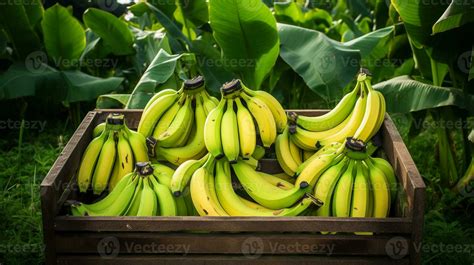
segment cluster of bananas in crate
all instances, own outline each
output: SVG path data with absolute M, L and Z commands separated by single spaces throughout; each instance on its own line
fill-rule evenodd
M 348 217 L 386 217 L 397 194 L 397 185 L 393 167 L 384 159 L 372 157 L 373 149 L 368 149 L 367 144 L 381 128 L 385 115 L 385 102 L 383 96 L 372 88 L 369 75 L 363 71 L 359 74 L 355 89 L 347 94 L 333 110 L 322 116 L 312 117 L 286 112 L 275 98 L 266 92 L 249 89 L 239 79 L 222 85 L 220 101 L 208 94 L 202 77 L 187 81 L 179 91 L 168 89 L 154 95 L 145 108 L 136 133 L 128 129 L 121 115 L 112 115 L 94 130 L 94 139 L 85 151 L 78 174 L 78 183 L 81 192 L 87 192 L 91 184 L 93 192 L 97 195 L 102 194 L 102 198 L 91 204 L 69 201 L 74 215 L 182 216 L 189 215 L 214 216 L 293 216 L 302 215 Z M 259 160 L 265 156 L 273 157 L 272 144 L 277 160 L 284 172 L 277 174 L 268 174 L 259 170 Z M 108 186 L 109 193 L 103 192 Z

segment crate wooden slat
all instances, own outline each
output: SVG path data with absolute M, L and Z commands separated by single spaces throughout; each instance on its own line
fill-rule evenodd
M 420 264 L 420 255 L 413 249 L 421 240 L 424 204 L 424 183 L 408 151 L 390 118 L 387 115 L 382 131 L 384 149 L 388 159 L 393 166 L 405 196 L 399 201 L 406 201 L 407 205 L 397 204 L 397 209 L 392 211 L 393 217 L 383 219 L 367 218 L 343 218 L 297 217 L 288 218 L 262 217 L 80 217 L 63 216 L 64 203 L 67 199 L 79 197 L 75 183 L 75 176 L 82 154 L 91 138 L 93 128 L 105 119 L 109 113 L 118 112 L 113 110 L 91 111 L 85 118 L 51 169 L 41 186 L 42 212 L 47 264 L 155 264 L 160 261 L 169 264 L 235 264 L 315 264 Z M 123 251 L 127 242 L 142 245 L 155 243 L 170 244 L 188 244 L 190 248 L 189 253 L 140 253 Z M 121 250 L 118 256 L 111 259 L 98 255 L 98 245 L 102 239 L 116 238 Z M 303 250 L 293 253 L 288 250 L 296 244 L 309 245 L 333 245 L 335 250 L 330 256 Z M 403 256 L 393 258 L 387 251 L 387 247 L 394 238 L 403 241 L 408 250 Z M 258 257 L 241 254 L 247 239 L 256 239 L 261 243 Z M 129 127 L 136 128 L 142 112 L 133 110 L 118 111 L 125 114 Z M 264 171 L 271 172 L 281 172 L 281 168 L 272 160 L 263 160 L 261 164 Z M 302 110 L 296 112 L 311 116 L 321 115 L 327 111 Z M 374 236 L 359 236 L 350 232 L 373 231 Z M 318 231 L 333 231 L 339 233 L 334 235 L 321 235 Z M 276 250 L 271 248 L 276 244 L 284 247 Z
M 374 258 L 369 260 L 363 257 L 340 257 L 336 259 L 332 257 L 310 256 L 296 256 L 292 255 L 286 256 L 270 256 L 246 257 L 242 255 L 237 255 L 233 256 L 229 255 L 196 255 L 174 256 L 157 256 L 153 257 L 147 256 L 119 256 L 119 259 L 105 259 L 99 256 L 58 256 L 58 264 L 67 265 L 92 265 L 96 264 L 111 265 L 127 265 L 132 264 L 153 265 L 157 264 L 178 265 L 224 265 L 245 265 L 249 264 L 270 265 L 290 264 L 309 265 L 319 264 L 330 265 L 404 265 L 410 264 L 408 259 L 402 259 L 398 260 L 387 258 Z

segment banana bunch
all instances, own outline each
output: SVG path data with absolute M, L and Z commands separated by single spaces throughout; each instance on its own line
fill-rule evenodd
M 291 139 L 296 145 L 305 150 L 316 150 L 320 147 L 336 142 L 343 142 L 349 137 L 367 142 L 379 131 L 385 118 L 386 109 L 385 100 L 382 94 L 378 91 L 374 90 L 370 82 L 371 78 L 367 71 L 363 69 L 358 77 L 356 86 L 349 94 L 345 95 L 335 108 L 323 116 L 311 117 L 290 113 L 289 117 L 291 125 L 289 131 L 291 135 Z
M 145 107 L 138 128 L 138 132 L 147 138 L 150 143 L 150 154 L 156 155 L 159 160 L 165 160 L 175 165 L 179 165 L 188 160 L 193 159 L 199 159 L 207 153 L 204 142 L 204 127 L 207 115 L 219 104 L 217 99 L 209 95 L 205 89 L 203 77 L 199 76 L 191 80 L 187 80 L 179 91 L 168 89 L 161 91 L 154 96 L 152 98 Z
M 211 153 L 199 160 L 190 160 L 178 167 L 171 179 L 171 190 L 175 197 L 180 197 L 188 187 L 195 208 L 200 216 L 293 216 L 300 215 L 306 212 L 310 206 L 314 204 L 319 205 L 319 201 L 312 196 L 312 190 L 317 180 L 324 171 L 336 162 L 336 158 L 340 157 L 344 149 L 342 144 L 336 142 L 316 152 L 302 164 L 311 170 L 306 172 L 303 167 L 299 168 L 298 175 L 290 176 L 285 173 L 273 175 L 257 171 L 258 166 L 253 159 L 245 160 L 241 158 L 232 163 L 226 158 L 217 160 Z M 242 187 L 239 191 L 231 178 L 234 174 Z
M 136 164 L 135 171 L 126 175 L 118 182 L 116 187 L 109 194 L 99 201 L 89 204 L 73 201 L 68 202 L 71 206 L 71 211 L 74 216 L 184 216 L 188 214 L 188 208 L 184 199 L 178 200 L 172 195 L 169 185 L 174 170 L 166 166 L 159 164 L 152 165 L 150 162 L 141 162 Z M 192 214 L 193 209 L 189 210 Z
M 278 132 L 282 132 L 286 126 L 287 122 L 287 117 L 285 111 L 277 100 L 269 93 L 262 91 L 254 91 L 248 88 L 239 80 L 234 80 L 226 84 L 221 88 L 222 98 L 216 108 L 210 112 L 206 120 L 204 130 L 204 141 L 208 151 L 218 160 L 225 157 L 232 163 L 236 163 L 240 157 L 244 159 L 249 159 L 257 151 L 261 154 L 261 149 L 257 147 L 257 133 L 262 143 L 263 147 L 268 148 L 274 143 Z
M 94 138 L 87 147 L 83 155 L 77 175 L 77 182 L 80 192 L 87 192 L 91 185 L 94 194 L 99 195 L 108 187 L 112 190 L 122 178 L 133 171 L 134 165 L 137 162 L 149 161 L 145 137 L 129 129 L 125 123 L 124 116 L 119 114 L 110 114 L 106 122 L 97 126 L 94 130 Z
M 313 213 L 318 216 L 353 217 L 367 217 L 384 218 L 388 216 L 390 211 L 390 207 L 397 195 L 397 183 L 393 168 L 387 161 L 381 158 L 374 158 L 369 156 L 366 151 L 363 142 L 351 139 L 346 142 L 345 147 L 345 151 L 341 153 L 340 157 L 337 162 L 323 172 L 317 182 L 314 188 L 314 197 L 323 202 L 322 206 Z

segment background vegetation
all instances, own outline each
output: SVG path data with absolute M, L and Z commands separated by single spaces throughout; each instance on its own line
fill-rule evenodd
M 230 6 L 218 0 L 172 0 L 123 5 L 113 1 L 92 1 L 86 4 L 78 1 L 44 2 L 37 0 L 14 2 L 0 0 L 0 97 L 2 104 L 0 115 L 0 214 L 2 218 L 0 240 L 0 264 L 42 263 L 42 236 L 38 186 L 85 113 L 96 106 L 102 108 L 141 108 L 156 90 L 179 87 L 183 79 L 200 74 L 205 76 L 208 87 L 217 94 L 220 84 L 238 76 L 250 87 L 270 91 L 288 108 L 331 108 L 352 85 L 352 80 L 361 66 L 369 69 L 377 86 L 387 99 L 388 107 L 428 186 L 425 226 L 424 245 L 431 246 L 442 244 L 471 245 L 468 252 L 454 253 L 438 250 L 423 251 L 424 264 L 470 264 L 474 263 L 472 206 L 474 201 L 472 185 L 460 185 L 473 176 L 465 173 L 472 161 L 469 137 L 472 127 L 474 71 L 472 67 L 474 6 L 468 1 L 381 0 L 281 1 L 241 0 Z

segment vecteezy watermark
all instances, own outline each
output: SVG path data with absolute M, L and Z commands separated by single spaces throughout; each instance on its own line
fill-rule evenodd
M 278 254 L 282 253 L 289 254 L 324 254 L 328 256 L 334 254 L 335 244 L 315 244 L 303 243 L 298 241 L 284 242 L 274 242 L 270 241 L 265 244 L 262 238 L 258 237 L 250 237 L 242 242 L 241 247 L 241 251 L 244 256 L 250 259 L 256 259 L 262 256 L 265 250 L 265 246 L 267 246 L 266 252 L 269 254 Z
M 244 256 L 250 259 L 256 259 L 260 257 L 263 253 L 264 249 L 264 243 L 261 237 L 249 237 L 242 243 L 241 247 L 241 251 Z
M 117 237 L 106 237 L 99 241 L 98 245 L 97 246 L 97 250 L 99 254 L 102 258 L 111 259 L 117 257 L 120 251 L 120 243 Z
M 458 59 L 457 63 L 460 71 L 466 74 L 468 74 L 470 70 L 472 63 L 472 58 L 473 52 L 471 51 L 467 51 L 463 53 L 458 57 Z
M 81 67 L 98 68 L 116 68 L 119 62 L 118 59 L 106 58 L 93 58 L 71 59 L 60 57 L 49 60 L 46 53 L 42 51 L 36 51 L 31 53 L 26 57 L 25 62 L 25 66 L 28 71 L 35 74 L 40 74 L 45 72 L 48 67 L 48 64 L 58 68 L 62 67 L 67 68 Z
M 99 241 L 97 246 L 97 250 L 99 254 L 102 258 L 108 259 L 112 259 L 116 257 L 121 253 L 134 254 L 141 254 L 145 253 L 150 254 L 157 254 L 161 253 L 172 254 L 181 254 L 186 257 L 190 250 L 190 246 L 185 244 L 167 244 L 154 242 L 143 244 L 145 243 L 139 243 L 129 240 L 120 240 L 116 237 L 110 236 L 112 237 L 106 237 Z
M 237 58 L 231 59 L 221 58 L 217 59 L 199 58 L 197 58 L 197 64 L 200 66 L 216 67 L 233 68 L 251 68 L 255 67 L 256 63 L 256 60 L 252 59 L 235 59 Z
M 467 254 L 474 255 L 474 244 L 448 244 L 441 242 L 437 243 L 413 243 L 412 248 L 415 253 L 437 254 L 441 253 L 450 254 Z M 406 238 L 400 237 L 393 237 L 386 243 L 385 248 L 387 255 L 393 259 L 400 259 L 405 258 L 408 254 L 410 246 Z
M 46 247 L 42 244 L 0 244 L 0 253 L 39 253 L 44 252 L 45 248 Z
M 401 237 L 393 237 L 386 243 L 385 248 L 387 255 L 393 259 L 401 259 L 407 256 L 409 248 L 409 246 L 408 242 L 405 238 Z
M 471 180 L 468 184 L 463 187 L 460 192 L 461 195 L 468 198 L 473 197 L 474 197 L 474 180 Z
M 13 5 L 22 6 L 38 6 L 44 4 L 44 0 L 5 0 L 0 2 L 0 6 L 4 6 L 8 5 L 13 6 Z
M 0 120 L 0 130 L 20 130 L 23 126 L 23 129 L 28 130 L 36 130 L 39 132 L 43 132 L 46 126 L 47 122 L 48 121 L 32 120 L 30 121 L 26 120 L 20 121 L 22 120 L 13 120 L 9 119 L 7 120 Z

